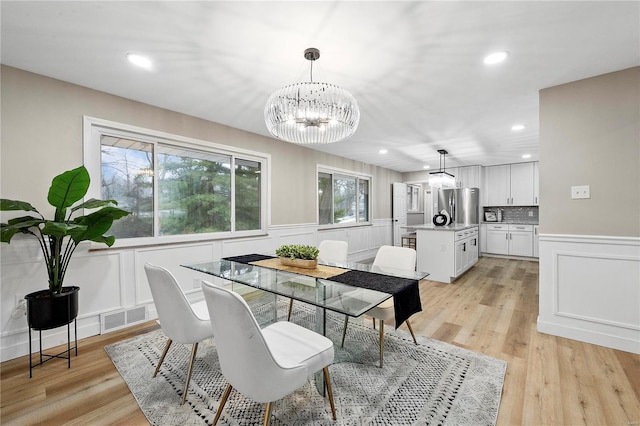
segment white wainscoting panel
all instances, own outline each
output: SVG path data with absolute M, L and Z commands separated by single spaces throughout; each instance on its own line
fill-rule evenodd
M 540 239 L 540 266 L 538 331 L 635 353 L 640 353 L 640 239 L 636 238 L 564 235 L 551 235 L 541 234 Z
M 123 294 L 124 288 L 121 278 L 121 273 L 123 265 L 123 258 L 120 253 L 107 251 L 100 251 L 93 253 L 76 253 L 70 263 L 65 279 L 65 285 L 76 285 L 80 288 L 79 295 L 79 318 L 84 318 L 97 316 L 102 312 L 122 308 L 125 302 Z
M 149 320 L 157 317 L 143 266 L 147 262 L 167 267 L 175 276 L 191 302 L 203 299 L 200 282 L 211 277 L 182 267 L 179 265 L 230 256 L 251 253 L 272 253 L 282 244 L 300 244 L 317 245 L 322 239 L 337 239 L 349 241 L 349 260 L 358 261 L 373 258 L 379 246 L 391 243 L 392 231 L 390 219 L 378 219 L 370 226 L 318 231 L 318 226 L 313 224 L 278 225 L 270 227 L 266 236 L 142 247 L 116 248 L 89 251 L 90 244 L 81 243 L 71 262 L 66 281 L 69 285 L 78 285 L 81 289 L 79 295 L 78 338 L 88 337 L 100 333 L 100 315 L 114 310 L 148 306 Z M 11 359 L 28 354 L 28 330 L 25 316 L 12 317 L 16 304 L 16 297 L 22 297 L 31 292 L 47 288 L 47 276 L 37 241 L 17 236 L 10 245 L 2 244 L 0 276 L 2 283 L 0 290 L 0 361 Z M 43 332 L 43 349 L 66 342 L 66 327 Z
M 191 271 L 181 266 L 182 264 L 202 262 L 213 259 L 213 247 L 216 242 L 207 242 L 181 245 L 169 245 L 135 249 L 135 305 L 145 304 L 153 302 L 144 267 L 144 263 L 149 263 L 166 268 L 172 273 L 180 285 L 184 293 L 188 295 L 192 293 L 201 293 L 200 287 L 194 284 Z M 199 299 L 204 298 L 201 295 Z

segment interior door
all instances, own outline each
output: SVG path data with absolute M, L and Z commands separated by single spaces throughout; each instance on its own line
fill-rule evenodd
M 427 188 L 424 192 L 424 224 L 428 224 L 432 223 L 432 219 L 434 214 L 433 211 L 433 203 L 432 190 Z
M 393 193 L 392 213 L 393 229 L 393 246 L 401 246 L 401 235 L 407 231 L 402 228 L 407 226 L 407 203 L 406 199 L 407 195 L 407 185 L 404 183 L 397 183 L 393 183 L 392 193 Z

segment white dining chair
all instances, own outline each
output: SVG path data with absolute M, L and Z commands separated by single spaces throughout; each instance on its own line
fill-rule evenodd
M 309 375 L 322 370 L 331 408 L 333 421 L 336 415 L 328 367 L 334 360 L 334 349 L 332 341 L 317 333 L 287 321 L 276 322 L 261 330 L 245 300 L 236 293 L 204 281 L 202 287 L 208 307 L 221 370 L 223 375 L 229 383 L 221 399 L 213 424 L 217 424 L 232 388 L 258 403 L 266 403 L 264 425 L 270 425 L 273 403 L 296 390 L 306 383 Z
M 322 262 L 333 263 L 346 263 L 348 256 L 348 242 L 339 240 L 322 240 L 318 247 L 319 252 L 318 256 L 318 260 Z M 290 321 L 292 312 L 294 299 L 290 299 L 287 321 Z
M 415 271 L 416 261 L 416 250 L 411 248 L 384 245 L 380 247 L 373 262 L 373 266 L 381 268 L 386 268 L 410 271 Z M 380 368 L 383 368 L 384 344 L 384 322 L 395 320 L 395 315 L 393 298 L 389 298 L 384 302 L 364 313 L 373 318 L 374 330 L 376 319 L 379 319 L 379 338 Z M 348 316 L 345 316 L 345 320 L 341 345 L 343 348 L 348 324 Z M 415 344 L 418 344 L 410 322 L 407 318 L 406 323 Z
M 324 240 L 319 243 L 318 248 L 319 252 L 318 259 L 325 262 L 346 263 L 348 256 L 348 242 L 339 240 Z
M 168 339 L 153 376 L 156 377 L 170 347 L 174 341 L 183 344 L 193 344 L 183 393 L 181 401 L 181 405 L 185 404 L 194 362 L 199 342 L 213 336 L 209 319 L 209 312 L 206 305 L 206 301 L 203 300 L 194 304 L 190 304 L 172 273 L 164 268 L 147 263 L 144 266 L 158 316 L 160 327 Z

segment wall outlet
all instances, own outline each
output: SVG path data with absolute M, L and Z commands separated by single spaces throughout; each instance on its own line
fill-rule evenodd
M 529 211 L 528 214 L 529 217 L 533 217 L 533 211 Z
M 15 307 L 17 308 L 24 305 L 26 310 L 26 300 L 25 300 L 23 295 L 20 295 L 16 294 L 15 297 Z
M 571 189 L 571 198 L 574 199 L 589 199 L 590 197 L 590 185 L 584 185 L 580 186 L 572 186 Z
M 15 307 L 11 315 L 12 319 L 17 319 L 25 315 L 27 310 L 27 305 L 26 301 L 23 296 L 16 295 L 15 298 Z

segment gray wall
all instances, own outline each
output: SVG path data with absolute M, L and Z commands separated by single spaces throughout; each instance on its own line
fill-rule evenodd
M 540 90 L 540 234 L 571 234 L 640 237 L 640 66 L 629 69 Z M 591 198 L 574 200 L 570 196 L 570 188 L 574 185 L 591 185 Z
M 170 111 L 2 65 L 1 72 L 1 157 L 0 192 L 2 197 L 29 201 L 46 212 L 46 196 L 52 176 L 82 164 L 82 116 L 86 115 L 98 118 L 271 154 L 272 162 L 271 225 L 316 223 L 316 163 L 373 175 L 373 194 L 372 219 L 391 218 L 391 183 L 401 181 L 401 174 L 394 171 L 339 157 Z

